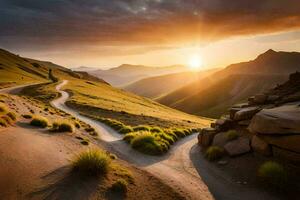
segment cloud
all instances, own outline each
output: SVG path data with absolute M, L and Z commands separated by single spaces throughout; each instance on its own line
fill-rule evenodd
M 106 46 L 141 45 L 157 46 L 186 44 L 196 42 L 200 43 L 219 40 L 227 37 L 258 34 L 292 30 L 300 28 L 300 4 L 298 0 L 241 0 L 237 1 L 215 0 L 101 0 L 88 0 L 84 1 L 78 0 L 1 0 L 0 5 L 0 45 L 13 48 L 18 47 L 26 49 L 63 48 L 67 46 L 79 46 L 86 47 L 92 45 Z

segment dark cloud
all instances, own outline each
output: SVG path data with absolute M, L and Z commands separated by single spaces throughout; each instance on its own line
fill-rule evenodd
M 146 45 L 178 44 L 196 41 L 200 42 L 221 39 L 225 37 L 240 35 L 266 33 L 296 29 L 300 27 L 300 2 L 296 0 L 241 0 L 237 1 L 219 0 L 97 0 L 0 0 L 0 46 L 31 48 L 55 48 L 67 45 Z

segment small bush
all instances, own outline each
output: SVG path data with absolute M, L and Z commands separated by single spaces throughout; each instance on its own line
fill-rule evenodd
M 127 188 L 128 184 L 126 180 L 122 179 L 119 179 L 112 185 L 111 190 L 114 192 L 125 194 L 127 192 Z
M 173 131 L 174 135 L 175 133 L 177 137 L 182 138 L 186 136 L 187 135 L 185 131 L 182 129 L 174 129 Z
M 235 130 L 231 130 L 227 132 L 226 135 L 226 139 L 229 141 L 231 141 L 236 139 L 240 136 L 238 134 Z
M 6 106 L 7 105 L 1 104 L 0 105 L 0 113 L 6 113 L 8 110 Z
M 155 133 L 159 133 L 164 131 L 160 128 L 158 127 L 157 127 L 151 127 L 150 130 L 150 132 Z
M 142 132 L 131 140 L 131 147 L 143 153 L 153 155 L 158 155 L 162 153 L 164 149 L 162 147 L 159 142 L 157 142 L 154 136 L 147 132 Z
M 221 147 L 215 146 L 211 146 L 206 150 L 205 155 L 205 156 L 209 161 L 213 161 L 219 159 L 223 156 L 224 152 L 224 151 Z
M 132 132 L 127 134 L 123 137 L 123 141 L 124 140 L 129 143 L 130 143 L 132 139 L 139 135 L 139 133 L 137 132 Z
M 73 124 L 71 124 L 67 122 L 54 122 L 52 126 L 52 129 L 51 130 L 55 132 L 73 132 L 73 128 L 74 129 L 72 125 Z
M 151 128 L 147 126 L 143 125 L 141 125 L 133 127 L 133 130 L 136 131 L 150 131 Z
M 284 168 L 284 167 L 277 163 L 272 161 L 267 161 L 259 167 L 258 174 L 259 177 L 266 183 L 279 188 L 282 188 L 286 185 L 287 181 L 287 173 Z
M 0 126 L 3 127 L 7 127 L 7 123 L 4 119 L 0 118 Z
M 80 123 L 76 122 L 74 123 L 76 128 L 79 129 L 80 129 L 81 126 Z
M 77 171 L 85 175 L 89 175 L 93 176 L 94 175 L 99 176 L 107 174 L 109 170 L 111 162 L 109 155 L 102 151 L 94 149 L 89 150 L 81 153 L 73 160 L 72 165 L 74 171 Z
M 5 121 L 7 123 L 5 124 L 9 124 L 13 123 L 13 121 L 9 116 L 5 115 L 4 115 L 0 117 L 2 118 L 1 119 Z
M 31 119 L 32 117 L 33 116 L 29 114 L 25 114 L 21 116 L 26 119 Z
M 129 126 L 123 126 L 119 131 L 119 133 L 123 134 L 127 134 L 128 133 L 133 132 L 133 129 Z
M 43 128 L 47 127 L 49 123 L 48 121 L 49 120 L 41 116 L 37 116 L 33 117 L 33 118 L 30 123 L 30 125 Z
M 89 132 L 94 132 L 96 130 L 94 128 L 90 127 L 84 129 L 86 130 L 84 131 Z
M 14 121 L 16 120 L 16 114 L 12 112 L 8 112 L 6 115 L 9 117 Z
M 79 142 L 83 145 L 89 145 L 89 141 L 85 140 L 81 140 L 83 141 Z

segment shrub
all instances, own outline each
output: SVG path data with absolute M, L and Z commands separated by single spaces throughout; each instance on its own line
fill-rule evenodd
M 41 116 L 36 116 L 34 117 L 33 118 L 30 123 L 30 125 L 39 127 L 43 128 L 47 127 L 49 123 L 48 121 L 49 120 Z
M 260 166 L 258 172 L 258 176 L 266 183 L 279 188 L 283 188 L 287 182 L 287 173 L 283 167 L 279 164 L 275 162 L 271 161 L 267 161 Z
M 7 127 L 7 123 L 4 119 L 0 118 L 0 126 L 3 127 Z
M 155 137 L 151 134 L 147 132 L 142 132 L 136 136 L 131 140 L 131 144 L 132 148 L 133 148 L 143 153 L 144 153 L 152 155 L 158 155 L 162 153 L 164 149 L 162 149 L 162 147 L 159 142 L 156 141 Z
M 206 150 L 205 155 L 205 156 L 209 161 L 213 161 L 219 159 L 223 156 L 224 152 L 224 151 L 221 147 L 215 146 L 211 146 Z
M 31 119 L 32 117 L 33 116 L 29 114 L 25 114 L 21 116 L 26 119 Z
M 144 125 L 141 125 L 133 127 L 133 130 L 136 131 L 150 131 L 150 127 Z
M 71 124 L 67 122 L 54 122 L 52 126 L 52 129 L 51 130 L 55 132 L 73 132 L 73 128 L 74 129 L 72 125 L 73 124 Z
M 79 129 L 80 129 L 81 126 L 80 123 L 76 122 L 74 123 L 76 128 Z
M 128 133 L 133 132 L 133 129 L 129 126 L 123 126 L 119 131 L 119 133 L 123 134 L 127 134 Z
M 126 180 L 123 179 L 119 179 L 112 185 L 111 190 L 114 192 L 121 193 L 125 194 L 127 191 L 127 186 L 128 184 Z
M 7 105 L 1 104 L 0 105 L 0 113 L 6 113 L 8 110 L 6 106 Z
M 231 130 L 227 132 L 226 135 L 226 139 L 229 141 L 237 139 L 239 136 L 237 132 L 238 131 L 232 130 Z
M 94 132 L 96 130 L 94 128 L 90 127 L 84 129 L 86 130 L 84 131 L 89 132 Z
M 139 133 L 137 132 L 132 132 L 127 134 L 123 137 L 123 141 L 124 140 L 129 143 L 130 143 L 132 139 L 139 135 Z
M 14 122 L 16 119 L 16 114 L 12 112 L 8 112 L 6 115 L 9 117 L 10 117 L 10 120 L 11 118 Z
M 150 130 L 150 132 L 155 133 L 159 133 L 164 131 L 160 128 L 158 127 L 157 127 L 151 127 Z
M 173 131 L 174 135 L 175 133 L 177 137 L 182 138 L 186 136 L 186 134 L 184 130 L 180 129 L 174 129 Z
M 10 124 L 14 121 L 9 117 L 10 116 L 5 115 L 1 116 L 1 119 L 5 121 L 7 123 L 5 124 Z
M 93 176 L 94 175 L 98 176 L 107 174 L 109 170 L 111 162 L 109 155 L 102 151 L 94 149 L 90 149 L 90 150 L 80 153 L 72 162 L 72 166 L 74 171 L 77 171 L 85 175 L 89 175 Z
M 83 145 L 89 145 L 89 141 L 85 140 L 81 140 L 83 141 L 79 142 Z

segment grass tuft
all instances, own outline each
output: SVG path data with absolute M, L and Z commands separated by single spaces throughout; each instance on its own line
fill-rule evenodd
M 32 115 L 28 114 L 23 114 L 22 117 L 26 119 L 31 119 L 32 117 Z
M 164 149 L 165 149 L 162 144 L 159 143 L 151 133 L 147 132 L 140 132 L 138 135 L 131 140 L 131 147 L 143 153 L 153 155 L 157 155 L 162 154 Z
M 226 132 L 226 137 L 227 141 L 231 141 L 237 139 L 239 136 L 236 130 L 228 130 L 230 131 Z
M 0 113 L 6 113 L 8 110 L 7 106 L 1 103 L 0 106 Z
M 85 175 L 98 176 L 102 176 L 107 174 L 109 170 L 111 164 L 111 160 L 109 156 L 109 155 L 102 151 L 95 149 L 91 149 L 89 150 L 81 153 L 75 157 L 72 163 L 73 170 L 83 174 Z
M 30 125 L 43 128 L 47 127 L 49 123 L 47 118 L 40 116 L 34 116 L 30 123 Z
M 281 165 L 276 162 L 271 161 L 267 161 L 260 166 L 258 171 L 258 175 L 262 180 L 268 184 L 269 184 L 278 188 L 282 188 L 286 185 L 287 181 L 287 173 L 283 166 Z
M 125 194 L 127 193 L 127 188 L 128 184 L 126 180 L 122 179 L 118 179 L 111 187 L 111 189 L 113 192 Z
M 16 114 L 12 112 L 8 112 L 6 115 L 9 117 L 10 117 L 11 120 L 15 121 L 16 119 Z
M 52 126 L 52 127 L 51 131 L 56 132 L 73 132 L 74 129 L 72 124 L 68 122 L 54 122 Z
M 219 159 L 223 156 L 224 152 L 223 148 L 216 146 L 211 146 L 206 150 L 205 155 L 205 156 L 209 161 L 213 161 Z

